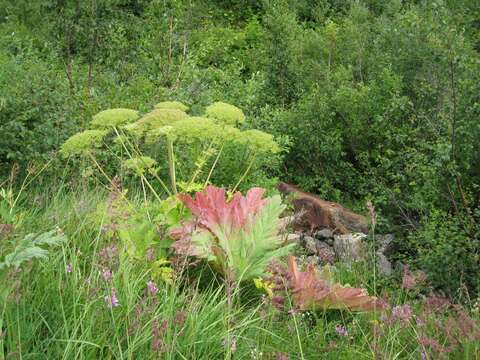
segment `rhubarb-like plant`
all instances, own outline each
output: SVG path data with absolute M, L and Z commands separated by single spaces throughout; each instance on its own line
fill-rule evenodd
M 348 287 L 333 282 L 329 279 L 320 275 L 313 264 L 309 264 L 304 272 L 299 270 L 294 257 L 289 255 L 288 262 L 288 281 L 292 295 L 293 305 L 300 310 L 310 310 L 345 309 L 353 311 L 371 311 L 383 309 L 383 304 L 375 297 L 369 295 L 365 289 Z
M 278 219 L 284 207 L 279 196 L 263 198 L 264 190 L 260 188 L 251 188 L 244 197 L 239 191 L 229 200 L 227 199 L 225 189 L 209 186 L 202 192 L 197 192 L 195 198 L 185 195 L 179 195 L 180 199 L 192 213 L 192 219 L 183 223 L 181 228 L 176 229 L 171 232 L 172 237 L 177 239 L 173 247 L 178 254 L 197 257 L 209 261 L 214 268 L 230 280 L 235 281 L 247 280 L 263 276 L 267 266 L 272 260 L 288 253 L 293 245 L 282 246 L 282 240 L 278 233 Z

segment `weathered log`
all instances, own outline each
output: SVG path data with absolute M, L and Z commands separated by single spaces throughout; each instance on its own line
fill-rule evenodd
M 346 234 L 359 232 L 364 233 L 368 233 L 368 223 L 367 218 L 348 209 L 337 203 L 324 200 L 313 194 L 304 192 L 295 186 L 281 181 L 278 185 L 278 190 L 286 196 L 294 208 L 296 215 L 296 221 L 292 225 L 296 231 L 312 232 L 318 230 L 326 228 L 330 229 L 337 234 Z

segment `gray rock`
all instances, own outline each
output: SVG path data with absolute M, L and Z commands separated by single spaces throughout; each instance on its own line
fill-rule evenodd
M 384 254 L 385 256 L 389 256 L 392 255 L 395 250 L 395 246 L 394 241 L 395 239 L 393 234 L 387 234 L 385 235 L 377 235 L 375 240 L 377 244 L 379 244 L 378 252 Z
M 393 270 L 392 265 L 391 263 L 383 253 L 377 252 L 376 255 L 378 273 L 384 276 L 389 276 L 392 274 Z
M 315 238 L 319 239 L 320 240 L 332 239 L 334 238 L 334 234 L 332 230 L 327 228 L 320 230 L 315 233 Z
M 365 255 L 365 250 L 363 240 L 367 235 L 360 233 L 355 234 L 337 235 L 334 236 L 334 250 L 338 258 L 342 261 L 350 264 L 355 261 L 360 261 L 364 259 Z
M 291 244 L 291 243 L 295 243 L 301 245 L 302 245 L 302 236 L 301 234 L 293 233 L 288 233 L 287 235 L 286 233 L 285 239 L 286 243 Z
M 317 254 L 317 240 L 312 237 L 308 236 L 304 236 L 302 241 L 303 245 L 307 253 L 312 255 Z
M 325 242 L 317 241 L 316 247 L 317 253 L 319 260 L 322 265 L 329 264 L 333 264 L 335 261 L 335 252 L 331 246 L 330 246 L 326 243 Z

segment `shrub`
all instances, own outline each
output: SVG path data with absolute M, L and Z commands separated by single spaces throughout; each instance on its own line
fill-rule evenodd
M 480 289 L 480 237 L 479 239 L 480 229 L 478 225 L 470 222 L 470 216 L 453 216 L 437 210 L 423 220 L 423 228 L 409 238 L 410 248 L 417 252 L 413 261 L 415 265 L 426 272 L 431 283 L 436 287 L 444 290 L 454 296 L 458 290 L 466 289 L 472 294 L 476 294 Z

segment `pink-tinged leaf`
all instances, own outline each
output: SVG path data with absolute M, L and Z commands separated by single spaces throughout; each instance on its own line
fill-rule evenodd
M 239 228 L 243 227 L 246 223 L 249 217 L 255 215 L 262 209 L 265 204 L 266 200 L 262 199 L 264 193 L 264 189 L 256 187 L 248 191 L 244 198 L 239 191 L 234 196 L 230 204 L 231 206 L 232 218 L 234 227 Z
M 251 188 L 244 197 L 240 192 L 235 193 L 231 199 L 227 200 L 225 190 L 214 186 L 208 186 L 204 191 L 196 193 L 194 198 L 187 195 L 179 195 L 179 199 L 192 211 L 192 221 L 183 223 L 181 228 L 172 230 L 170 235 L 178 240 L 173 244 L 173 248 L 179 255 L 194 256 L 207 260 L 220 272 L 239 279 L 243 279 L 249 276 L 253 277 L 262 274 L 270 258 L 280 257 L 287 249 L 282 247 L 281 240 L 277 235 L 276 223 L 281 212 L 284 208 L 279 197 L 263 199 L 264 190 L 260 188 Z
M 179 199 L 191 210 L 192 214 L 196 216 L 199 223 L 210 230 L 214 232 L 219 224 L 228 219 L 228 204 L 225 199 L 225 190 L 210 185 L 202 192 L 197 192 L 194 200 L 190 195 L 179 195 Z
M 288 260 L 289 278 L 294 305 L 301 310 L 320 309 L 348 309 L 352 311 L 370 311 L 383 309 L 383 304 L 379 302 L 377 298 L 369 296 L 365 289 L 345 287 L 339 284 L 331 284 L 326 280 L 321 278 L 318 274 L 314 265 L 309 263 L 305 272 L 299 271 L 294 256 L 289 256 Z
M 224 189 L 209 185 L 204 191 L 196 193 L 195 199 L 188 195 L 179 195 L 179 199 L 191 210 L 192 214 L 196 217 L 198 224 L 215 233 L 221 228 L 227 235 L 233 230 L 243 228 L 247 222 L 249 218 L 257 214 L 264 205 L 266 200 L 262 199 L 264 190 L 260 188 L 254 188 L 250 189 L 244 198 L 240 192 L 235 193 L 231 201 L 227 202 Z

